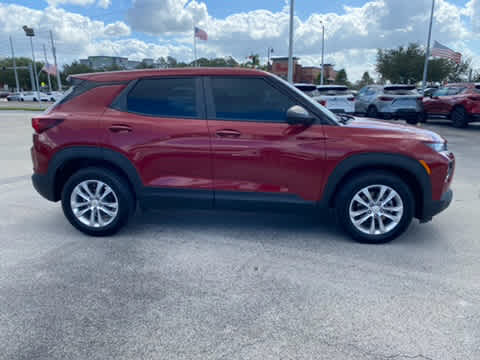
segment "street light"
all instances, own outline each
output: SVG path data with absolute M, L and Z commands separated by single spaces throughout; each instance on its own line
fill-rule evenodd
M 35 36 L 34 29 L 24 25 L 23 28 L 24 31 L 26 36 L 30 38 L 31 49 L 32 51 L 33 71 L 37 95 L 37 99 L 40 103 L 41 100 L 39 91 L 40 91 L 39 83 L 38 80 L 38 76 L 36 68 L 36 64 L 34 52 L 33 41 L 33 37 Z
M 293 83 L 293 77 L 294 79 L 293 72 L 293 44 L 294 22 L 294 0 L 290 0 L 290 15 L 289 36 L 289 42 L 288 63 L 288 80 L 292 85 Z
M 267 71 L 271 70 L 270 69 L 270 57 L 271 55 L 274 51 L 274 49 L 270 47 L 268 47 L 267 50 Z
M 321 66 L 321 85 L 324 85 L 324 56 L 325 38 L 325 27 L 323 21 L 321 22 L 322 26 L 322 47 Z
M 424 71 L 422 85 L 422 94 L 424 94 L 426 86 L 428 70 L 428 65 L 430 54 L 430 50 L 431 36 L 432 30 L 433 20 L 435 5 L 435 0 L 432 0 L 431 16 L 430 17 L 429 29 L 427 42 L 426 55 L 424 67 Z

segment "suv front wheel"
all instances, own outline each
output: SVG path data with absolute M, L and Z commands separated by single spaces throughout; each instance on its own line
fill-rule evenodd
M 96 236 L 105 236 L 114 234 L 122 227 L 126 224 L 135 206 L 135 202 L 131 191 L 127 183 L 122 176 L 110 170 L 101 168 L 91 167 L 79 171 L 70 177 L 67 181 L 62 192 L 62 207 L 65 215 L 72 225 L 81 231 L 89 235 Z
M 408 185 L 396 176 L 387 172 L 376 171 L 364 173 L 353 178 L 343 186 L 338 195 L 336 205 L 336 211 L 339 222 L 348 233 L 359 242 L 372 243 L 384 243 L 396 238 L 406 230 L 411 222 L 414 212 L 414 198 Z

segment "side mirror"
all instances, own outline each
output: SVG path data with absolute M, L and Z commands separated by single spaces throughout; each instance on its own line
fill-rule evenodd
M 287 122 L 291 125 L 310 125 L 314 120 L 314 119 L 306 109 L 301 106 L 295 105 L 293 106 L 287 110 Z

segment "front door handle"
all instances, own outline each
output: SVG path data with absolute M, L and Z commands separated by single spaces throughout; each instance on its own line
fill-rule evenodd
M 221 129 L 223 130 L 218 130 L 216 131 L 216 135 L 217 137 L 232 138 L 237 138 L 241 136 L 241 134 L 239 131 L 228 129 Z
M 121 124 L 114 124 L 110 126 L 109 130 L 114 133 L 123 133 L 130 132 L 133 130 L 129 125 Z

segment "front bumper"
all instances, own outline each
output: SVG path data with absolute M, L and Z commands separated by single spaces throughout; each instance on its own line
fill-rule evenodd
M 443 195 L 441 199 L 437 201 L 433 201 L 425 207 L 425 210 L 422 219 L 419 220 L 424 223 L 432 220 L 433 217 L 448 208 L 452 201 L 453 197 L 453 192 L 450 188 Z
M 39 194 L 48 200 L 52 201 L 56 201 L 55 198 L 54 188 L 52 182 L 47 175 L 37 174 L 33 174 L 32 177 L 32 182 L 34 187 Z

